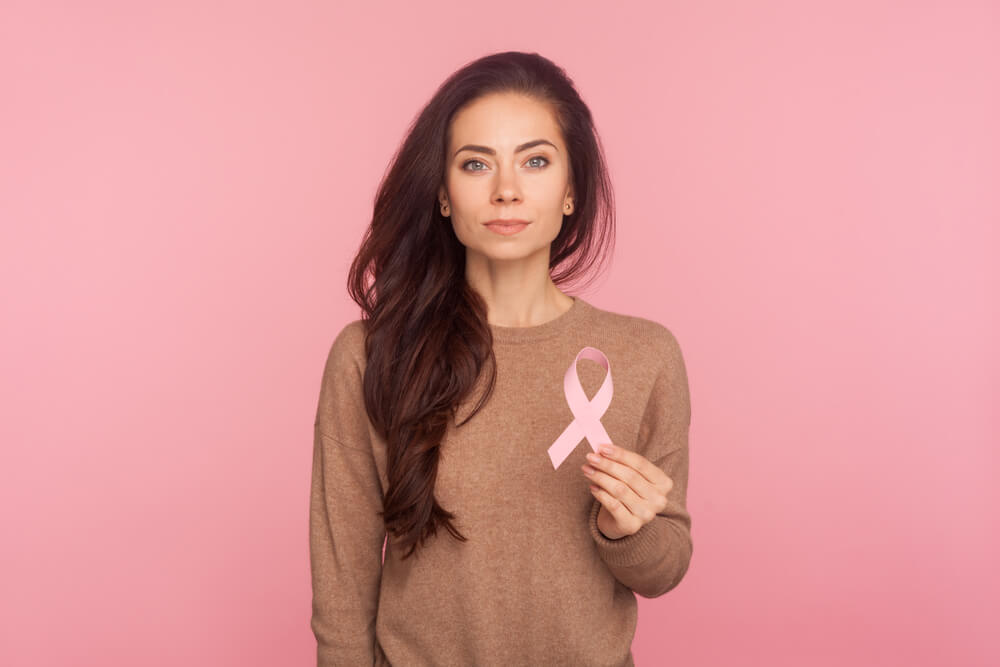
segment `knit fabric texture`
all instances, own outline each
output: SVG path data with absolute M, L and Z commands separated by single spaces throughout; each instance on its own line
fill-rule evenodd
M 631 649 L 637 623 L 637 595 L 652 599 L 673 590 L 685 576 L 692 554 L 691 519 L 686 507 L 689 459 L 690 399 L 685 365 L 677 339 L 667 327 L 654 321 L 600 309 L 576 296 L 571 307 L 553 320 L 531 327 L 505 327 L 491 324 L 498 375 L 492 397 L 470 421 L 457 427 L 473 410 L 486 383 L 482 372 L 477 391 L 461 405 L 441 444 L 434 493 L 441 507 L 456 514 L 455 525 L 469 540 L 463 544 L 441 529 L 405 561 L 379 515 L 388 486 L 385 440 L 374 431 L 364 406 L 362 383 L 365 364 L 363 321 L 351 321 L 334 337 L 322 376 L 314 432 L 310 509 L 310 556 L 313 597 L 311 627 L 317 641 L 317 665 L 390 665 L 410 667 L 545 665 L 628 667 L 634 664 Z M 600 420 L 616 446 L 640 453 L 673 480 L 667 507 L 635 533 L 612 541 L 598 531 L 597 518 L 601 504 L 589 490 L 590 481 L 580 469 L 592 448 L 584 438 L 556 469 L 547 450 L 574 418 L 564 394 L 564 375 L 584 346 L 599 348 L 610 361 L 614 397 Z M 582 358 L 576 363 L 580 385 L 591 400 L 608 374 L 601 364 Z

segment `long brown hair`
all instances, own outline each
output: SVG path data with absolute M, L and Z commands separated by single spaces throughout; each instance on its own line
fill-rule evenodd
M 373 427 L 386 439 L 388 488 L 381 514 L 387 530 L 410 555 L 442 526 L 459 541 L 467 541 L 451 521 L 457 517 L 437 504 L 434 491 L 441 441 L 458 407 L 471 393 L 487 360 L 491 368 L 487 389 L 468 418 L 480 411 L 493 391 L 497 373 L 486 303 L 465 280 L 465 249 L 437 205 L 436 196 L 445 176 L 447 145 L 452 117 L 467 104 L 486 94 L 508 92 L 524 94 L 552 108 L 569 154 L 575 211 L 563 219 L 562 228 L 550 247 L 550 276 L 555 284 L 570 282 L 600 262 L 614 245 L 614 198 L 602 147 L 589 110 L 562 68 L 536 53 L 508 52 L 492 54 L 471 62 L 450 76 L 416 117 L 376 191 L 373 216 L 349 271 L 348 292 L 362 308 L 367 362 L 363 383 L 365 406 Z

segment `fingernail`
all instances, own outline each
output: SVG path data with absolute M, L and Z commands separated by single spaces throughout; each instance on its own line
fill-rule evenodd
M 613 452 L 613 447 L 610 445 L 601 445 L 599 448 L 602 453 L 607 454 L 612 454 Z

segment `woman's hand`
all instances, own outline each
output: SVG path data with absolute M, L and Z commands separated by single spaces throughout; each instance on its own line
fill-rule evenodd
M 599 447 L 599 454 L 591 452 L 587 456 L 590 465 L 582 466 L 584 473 L 591 481 L 591 491 L 602 504 L 597 519 L 598 527 L 601 533 L 610 539 L 618 539 L 635 533 L 667 506 L 667 496 L 674 485 L 672 480 L 659 468 L 640 454 L 607 444 Z

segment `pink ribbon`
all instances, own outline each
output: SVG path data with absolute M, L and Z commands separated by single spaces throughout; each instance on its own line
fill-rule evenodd
M 592 448 L 596 453 L 600 444 L 610 443 L 611 439 L 600 420 L 609 407 L 613 393 L 613 386 L 609 360 L 604 353 L 595 348 L 587 346 L 581 349 L 564 375 L 564 395 L 574 418 L 548 449 L 548 453 L 553 464 L 556 469 L 576 447 L 582 438 L 586 438 Z M 588 399 L 579 380 L 576 367 L 577 363 L 582 357 L 601 364 L 607 371 L 604 381 L 592 400 Z

